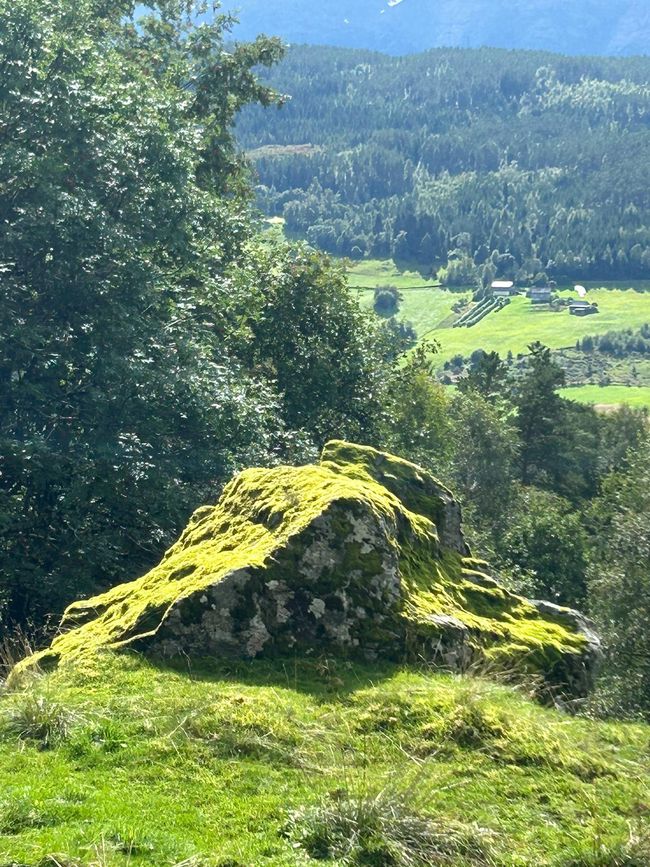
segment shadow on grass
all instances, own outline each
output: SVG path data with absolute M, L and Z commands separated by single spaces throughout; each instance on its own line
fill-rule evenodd
M 423 673 L 425 669 L 422 665 L 406 665 L 398 662 L 382 661 L 371 663 L 352 658 L 344 659 L 324 656 L 307 659 L 303 657 L 278 657 L 249 660 L 233 659 L 196 659 L 180 656 L 172 658 L 147 657 L 149 664 L 161 671 L 168 671 L 185 675 L 194 682 L 223 682 L 254 686 L 285 688 L 304 693 L 316 698 L 331 699 L 333 695 L 344 696 L 376 685 L 407 669 Z M 432 668 L 425 668 L 430 674 Z

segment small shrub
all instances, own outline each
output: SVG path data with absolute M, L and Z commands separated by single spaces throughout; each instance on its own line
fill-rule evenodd
M 15 835 L 29 829 L 42 826 L 45 822 L 43 815 L 37 810 L 29 799 L 25 797 L 17 797 L 0 802 L 0 835 Z
M 26 692 L 14 703 L 7 708 L 0 720 L 0 731 L 7 735 L 17 737 L 22 740 L 37 742 L 44 749 L 51 747 L 67 738 L 73 726 L 80 720 L 80 716 L 45 694 Z
M 492 863 L 486 847 L 485 832 L 479 829 L 436 820 L 409 808 L 403 794 L 396 794 L 384 791 L 377 795 L 357 798 L 344 797 L 319 805 L 303 808 L 291 813 L 286 828 L 287 836 L 313 859 L 337 859 L 342 865 L 366 865 L 370 867 L 428 867 L 433 864 L 452 864 L 461 857 L 466 865 L 488 865 Z

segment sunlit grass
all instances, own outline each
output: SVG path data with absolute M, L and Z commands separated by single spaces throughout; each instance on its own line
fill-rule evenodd
M 560 389 L 562 397 L 582 403 L 611 407 L 624 404 L 639 408 L 650 407 L 650 386 L 639 386 L 610 385 L 608 386 L 587 385 Z
M 593 723 L 541 708 L 510 688 L 489 682 L 379 664 L 361 665 L 332 660 L 224 663 L 205 666 L 160 667 L 135 656 L 106 656 L 82 670 L 69 669 L 32 680 L 24 693 L 7 693 L 0 703 L 0 862 L 35 866 L 48 854 L 61 853 L 60 863 L 116 865 L 177 865 L 193 858 L 196 865 L 305 865 L 316 834 L 326 849 L 341 850 L 341 828 L 371 811 L 374 829 L 342 864 L 367 863 L 368 850 L 403 852 L 396 864 L 416 863 L 426 847 L 473 852 L 474 861 L 460 857 L 449 864 L 542 865 L 565 867 L 567 851 L 576 859 L 599 848 L 616 850 L 627 844 L 642 805 L 650 802 L 650 728 L 639 725 Z M 55 739 L 24 738 L 11 722 L 41 695 L 67 715 Z M 389 827 L 393 815 L 400 827 Z

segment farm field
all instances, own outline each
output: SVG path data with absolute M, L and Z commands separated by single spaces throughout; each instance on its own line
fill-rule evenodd
M 400 305 L 399 318 L 409 322 L 414 328 L 419 337 L 424 337 L 433 329 L 441 328 L 445 322 L 451 323 L 456 317 L 452 312 L 452 306 L 463 296 L 449 292 L 438 287 L 401 290 L 403 299 Z M 359 301 L 364 308 L 372 309 L 373 301 L 373 290 L 359 289 Z
M 582 403 L 606 407 L 613 407 L 625 404 L 638 408 L 650 407 L 650 386 L 639 386 L 611 385 L 607 386 L 587 385 L 561 389 L 559 392 L 562 397 Z
M 472 328 L 452 328 L 452 307 L 461 297 L 467 297 L 471 292 L 448 291 L 432 281 L 426 282 L 417 271 L 400 271 L 392 261 L 368 260 L 352 265 L 348 277 L 351 288 L 358 290 L 361 304 L 365 307 L 372 306 L 372 288 L 365 288 L 389 283 L 398 287 L 404 296 L 398 317 L 412 323 L 419 337 L 434 336 L 441 344 L 440 360 L 444 361 L 456 354 L 469 355 L 478 348 L 506 355 L 510 350 L 514 355 L 525 353 L 530 342 L 537 340 L 554 349 L 571 347 L 581 338 L 627 328 L 637 328 L 650 320 L 650 283 L 641 280 L 632 288 L 613 288 L 613 284 L 601 286 L 589 285 L 589 300 L 597 303 L 600 310 L 598 314 L 582 318 L 570 316 L 567 310 L 553 312 L 544 305 L 535 306 L 524 296 L 515 297 L 505 309 L 491 314 Z M 574 292 L 567 288 L 557 292 L 561 296 L 572 297 Z M 410 282 L 419 278 L 420 284 Z
M 416 267 L 401 269 L 392 261 L 366 260 L 353 264 L 347 273 L 351 289 L 356 292 L 363 308 L 372 309 L 374 286 L 389 284 L 399 287 L 402 297 L 398 317 L 411 323 L 419 337 L 433 337 L 440 343 L 441 349 L 438 357 L 441 364 L 456 355 L 467 357 L 476 349 L 499 352 L 502 356 L 524 354 L 531 342 L 538 340 L 553 349 L 571 349 L 579 338 L 603 334 L 609 331 L 637 328 L 650 321 L 650 281 L 636 281 L 633 286 L 619 287 L 612 284 L 587 284 L 589 299 L 599 305 L 599 314 L 581 318 L 570 316 L 566 309 L 555 313 L 543 305 L 535 306 L 524 296 L 514 297 L 506 308 L 490 315 L 471 328 L 452 328 L 457 317 L 452 308 L 462 298 L 468 299 L 472 291 L 448 291 L 432 280 L 426 280 Z M 615 406 L 623 403 L 637 407 L 650 406 L 650 386 L 627 386 L 622 383 L 602 387 L 594 384 L 568 388 L 562 392 L 565 397 L 582 402 Z M 560 296 L 573 297 L 573 291 L 568 287 L 557 292 Z
M 470 288 L 466 292 L 443 289 L 434 281 L 426 281 L 417 270 L 401 270 L 390 260 L 366 260 L 352 265 L 348 273 L 350 288 L 358 290 L 361 305 L 370 309 L 373 300 L 372 287 L 385 284 L 397 285 L 403 296 L 398 318 L 411 322 L 419 337 L 434 336 L 441 345 L 440 360 L 444 361 L 458 354 L 467 356 L 479 348 L 505 355 L 510 351 L 515 355 L 525 353 L 529 344 L 537 340 L 554 349 L 573 347 L 580 338 L 628 328 L 637 328 L 650 321 L 650 281 L 636 281 L 633 287 L 615 288 L 613 284 L 586 284 L 589 291 L 589 300 L 597 303 L 600 310 L 598 314 L 582 318 L 572 316 L 565 310 L 558 312 L 551 311 L 544 305 L 534 306 L 523 296 L 515 297 L 505 309 L 491 314 L 472 328 L 453 328 L 452 307 L 459 299 L 470 296 Z M 557 292 L 563 297 L 573 297 L 573 292 L 568 287 Z
M 430 288 L 440 288 L 440 282 L 427 278 L 418 268 L 417 264 L 407 265 L 403 267 L 398 266 L 393 260 L 368 259 L 353 263 L 348 269 L 348 282 L 351 288 L 372 290 L 377 286 L 391 284 L 402 290 Z
M 573 346 L 579 338 L 627 328 L 637 328 L 650 320 L 650 292 L 601 288 L 589 291 L 589 300 L 598 303 L 600 313 L 582 318 L 570 316 L 567 310 L 556 312 L 550 310 L 544 305 L 535 306 L 524 296 L 515 297 L 505 309 L 491 314 L 472 328 L 452 328 L 436 329 L 434 335 L 441 345 L 441 359 L 445 360 L 456 354 L 468 355 L 477 348 L 507 354 L 510 350 L 514 355 L 525 353 L 529 344 L 537 340 L 554 349 Z M 572 293 L 562 292 L 567 296 Z

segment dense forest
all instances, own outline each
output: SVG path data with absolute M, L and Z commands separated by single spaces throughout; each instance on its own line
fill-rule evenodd
M 280 111 L 245 110 L 237 124 L 239 141 L 249 152 L 259 177 L 257 202 L 267 214 L 285 216 L 287 228 L 323 250 L 345 256 L 414 259 L 432 268 L 447 285 L 487 284 L 496 277 L 512 278 L 523 284 L 552 278 L 607 279 L 650 275 L 650 208 L 647 152 L 650 145 L 650 59 L 566 58 L 545 53 L 493 50 L 438 50 L 399 59 L 363 51 L 297 46 L 265 79 L 289 97 Z

